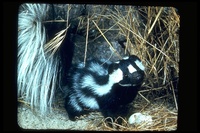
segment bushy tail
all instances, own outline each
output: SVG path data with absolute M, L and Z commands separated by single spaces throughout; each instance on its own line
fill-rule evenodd
M 18 93 L 18 97 L 23 97 L 30 103 L 31 107 L 39 106 L 40 110 L 43 114 L 49 110 L 48 107 L 51 108 L 56 87 L 57 80 L 59 80 L 58 76 L 59 66 L 59 56 L 55 55 L 53 56 L 49 56 L 45 55 L 44 48 L 46 41 L 46 32 L 43 23 L 49 9 L 49 5 L 45 4 L 22 4 L 19 11 L 18 22 L 18 64 L 17 73 Z

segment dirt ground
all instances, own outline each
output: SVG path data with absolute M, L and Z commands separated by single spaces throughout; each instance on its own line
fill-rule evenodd
M 74 121 L 70 121 L 68 118 L 66 111 L 64 109 L 53 110 L 52 112 L 45 116 L 40 115 L 40 114 L 35 111 L 32 110 L 28 107 L 24 105 L 20 105 L 18 108 L 18 125 L 23 129 L 21 130 L 28 129 L 53 129 L 72 130 L 87 130 L 89 123 L 90 125 L 89 119 L 93 119 L 88 117 L 88 122 L 87 119 Z M 101 119 L 102 118 L 97 115 L 95 116 L 98 117 Z M 92 114 L 90 117 L 94 117 Z
M 18 103 L 17 119 L 19 127 L 23 130 L 30 129 L 36 130 L 40 129 L 55 130 L 78 130 L 80 131 L 85 130 L 89 130 L 87 129 L 91 126 L 94 126 L 90 124 L 100 125 L 99 124 L 103 118 L 101 114 L 98 112 L 93 112 L 86 116 L 83 116 L 76 120 L 77 121 L 72 121 L 68 119 L 68 116 L 66 111 L 64 107 L 64 102 L 63 95 L 59 90 L 56 94 L 56 100 L 54 101 L 54 105 L 51 111 L 47 112 L 47 114 L 43 115 L 41 114 L 37 108 L 31 109 L 31 108 L 28 103 L 20 99 L 20 101 L 18 98 Z

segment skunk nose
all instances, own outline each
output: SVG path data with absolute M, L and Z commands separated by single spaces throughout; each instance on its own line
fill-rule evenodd
M 133 78 L 137 80 L 141 80 L 143 77 L 144 73 L 142 72 L 137 72 L 139 71 L 135 72 L 134 72 L 132 76 Z
M 138 73 L 134 73 L 133 76 L 134 79 L 139 79 L 137 80 L 141 79 L 142 75 L 141 77 L 141 74 Z

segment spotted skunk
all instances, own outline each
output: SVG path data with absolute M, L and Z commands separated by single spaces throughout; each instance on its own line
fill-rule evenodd
M 67 78 L 68 82 L 68 93 L 65 99 L 65 108 L 68 114 L 70 120 L 75 120 L 76 116 L 79 116 L 96 110 L 101 112 L 105 117 L 110 117 L 115 118 L 119 115 L 126 115 L 128 109 L 127 105 L 133 101 L 137 94 L 139 88 L 140 88 L 144 78 L 144 67 L 140 59 L 136 55 L 132 55 L 121 60 L 113 63 L 109 62 L 103 62 L 103 60 L 89 60 L 85 65 L 82 63 L 75 65 L 70 71 Z

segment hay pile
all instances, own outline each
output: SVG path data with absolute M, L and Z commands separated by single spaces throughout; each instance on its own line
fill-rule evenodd
M 82 44 L 76 47 L 81 47 L 84 53 L 81 53 L 85 61 L 87 57 L 95 56 L 93 52 L 89 53 L 91 49 L 99 46 L 96 42 L 100 42 L 108 46 L 112 52 L 111 56 L 109 56 L 108 60 L 114 57 L 120 59 L 125 55 L 130 54 L 135 54 L 141 59 L 146 68 L 145 72 L 146 78 L 138 95 L 133 104 L 135 108 L 133 112 L 141 112 L 152 116 L 153 122 L 151 125 L 143 124 L 136 126 L 128 124 L 127 120 L 123 119 L 123 124 L 112 128 L 107 126 L 104 120 L 106 119 L 97 114 L 96 117 L 91 119 L 91 124 L 88 128 L 88 130 L 107 130 L 111 131 L 113 130 L 128 131 L 132 130 L 136 131 L 151 130 L 161 131 L 176 130 L 177 128 L 178 97 L 179 63 L 179 41 L 180 19 L 177 9 L 170 7 L 150 7 L 140 6 L 98 5 L 85 5 L 85 14 L 74 19 L 74 22 L 78 22 L 77 34 L 82 34 Z M 46 50 L 49 52 L 55 53 L 59 46 L 54 45 L 53 41 L 58 40 L 60 45 L 65 34 L 63 35 L 67 30 L 70 25 L 67 18 L 66 28 L 59 32 L 55 38 L 45 45 Z M 113 44 L 113 42 L 118 42 L 123 50 L 119 52 L 119 51 Z M 69 14 L 75 5 L 68 5 L 67 15 Z M 96 46 L 92 46 L 94 43 Z M 117 124 L 114 121 L 113 124 Z
M 150 115 L 152 117 L 152 121 L 151 124 L 147 122 L 144 122 L 138 125 L 129 124 L 127 119 L 121 118 L 123 117 L 118 117 L 118 119 L 122 119 L 122 124 L 119 124 L 115 121 L 112 122 L 113 127 L 110 127 L 105 121 L 106 119 L 110 119 L 108 118 L 102 118 L 100 114 L 99 117 L 97 114 L 92 120 L 91 118 L 91 123 L 88 127 L 87 130 L 109 131 L 173 131 L 177 129 L 177 116 L 178 114 L 176 109 L 169 109 L 165 106 L 167 105 L 159 104 L 152 104 L 145 107 L 146 106 L 141 106 L 141 103 L 138 103 L 139 107 L 135 110 L 133 111 L 140 112 L 146 115 Z

